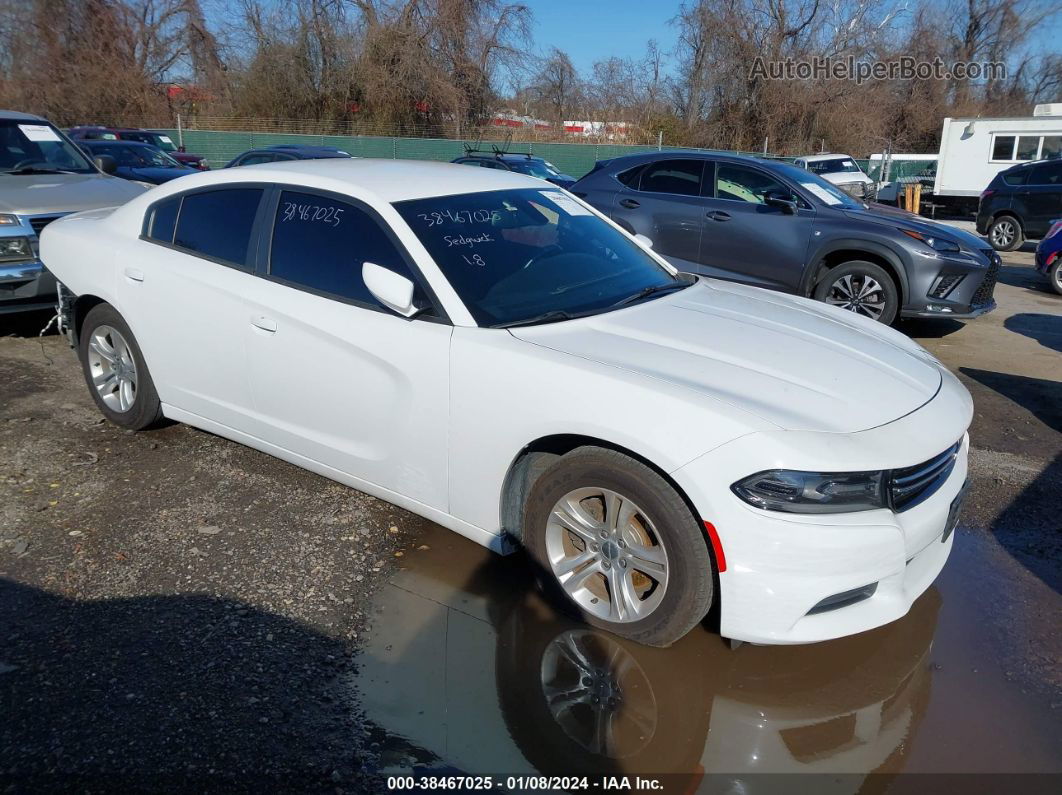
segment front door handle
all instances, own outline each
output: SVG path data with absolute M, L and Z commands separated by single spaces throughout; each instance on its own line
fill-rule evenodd
M 265 332 L 274 333 L 277 331 L 277 322 L 268 317 L 259 315 L 260 316 L 252 316 L 251 321 L 251 325 Z
M 144 274 L 141 270 L 128 267 L 124 269 L 124 274 L 128 280 L 135 282 L 144 282 Z
M 731 218 L 730 214 L 724 211 L 719 210 L 715 210 L 707 213 L 707 217 L 713 220 L 718 221 L 727 221 Z
M 627 198 L 619 201 L 620 205 L 626 208 L 633 209 L 640 207 L 640 203 L 635 200 Z

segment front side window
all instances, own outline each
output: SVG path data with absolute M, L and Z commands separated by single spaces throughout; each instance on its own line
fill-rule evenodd
M 604 312 L 643 294 L 685 287 L 689 282 L 674 276 L 636 243 L 559 189 L 532 188 L 464 194 L 398 202 L 395 207 L 428 251 L 480 326 L 503 326 L 529 322 L 550 312 L 574 316 Z
M 263 192 L 260 188 L 231 188 L 184 194 L 179 214 L 173 244 L 194 253 L 241 267 L 247 267 L 248 250 L 255 218 Z
M 764 204 L 766 194 L 773 193 L 791 195 L 792 191 L 781 183 L 764 172 L 755 169 L 723 163 L 719 163 L 717 170 L 716 183 L 716 198 Z
M 653 162 L 642 172 L 639 189 L 644 192 L 652 192 L 694 196 L 699 196 L 701 192 L 701 179 L 705 160 L 696 160 L 677 159 Z
M 993 141 L 992 160 L 997 161 L 1008 161 L 1014 159 L 1015 136 L 995 136 Z
M 361 278 L 364 262 L 371 262 L 414 280 L 403 256 L 378 222 L 366 212 L 346 202 L 325 196 L 284 190 L 281 195 L 273 227 L 269 271 L 270 275 L 287 283 L 359 303 L 378 305 Z
M 17 174 L 62 173 L 66 172 L 87 174 L 96 173 L 96 169 L 79 149 L 68 141 L 49 123 L 38 121 L 0 120 L 0 173 Z

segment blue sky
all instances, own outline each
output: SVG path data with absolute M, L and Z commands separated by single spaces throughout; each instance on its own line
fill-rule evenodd
M 535 49 L 542 55 L 553 46 L 567 52 L 581 75 L 589 76 L 594 62 L 612 56 L 625 57 L 642 55 L 647 40 L 655 38 L 665 53 L 673 47 L 676 31 L 668 24 L 680 7 L 680 0 L 525 0 L 533 12 L 534 18 L 533 36 Z

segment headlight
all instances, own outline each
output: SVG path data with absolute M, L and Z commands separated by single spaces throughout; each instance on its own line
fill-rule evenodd
M 768 470 L 748 477 L 732 485 L 733 492 L 747 503 L 762 509 L 793 513 L 839 513 L 884 508 L 888 506 L 884 471 L 862 472 L 824 473 L 784 470 Z
M 928 237 L 918 232 L 912 230 L 900 229 L 903 233 L 927 245 L 937 251 L 948 252 L 960 252 L 960 247 L 954 241 L 936 237 Z
M 34 258 L 33 247 L 28 237 L 14 237 L 12 238 L 0 238 L 0 260 L 25 260 Z
M 0 214 L 0 226 L 10 226 L 12 225 L 16 226 L 20 225 L 19 217 L 9 214 Z

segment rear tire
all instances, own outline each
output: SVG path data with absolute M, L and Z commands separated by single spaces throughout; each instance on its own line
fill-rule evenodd
M 705 616 L 713 602 L 713 568 L 702 528 L 680 495 L 655 471 L 621 452 L 595 447 L 581 447 L 559 458 L 544 471 L 532 487 L 523 512 L 523 540 L 543 588 L 555 601 L 594 626 L 644 644 L 666 647 L 682 637 Z
M 1024 234 L 1020 223 L 1017 218 L 1011 215 L 1004 214 L 995 219 L 988 229 L 988 239 L 993 248 L 998 251 L 1010 252 L 1020 248 L 1024 241 Z
M 90 310 L 85 319 L 79 335 L 78 353 L 85 379 L 92 397 L 105 417 L 118 426 L 139 431 L 157 424 L 163 417 L 161 405 L 142 352 L 131 330 L 120 314 L 111 305 L 103 303 Z
M 887 325 L 893 323 L 899 311 L 899 292 L 893 279 L 880 265 L 867 261 L 852 260 L 844 263 L 828 271 L 817 284 L 812 296 L 817 300 L 859 314 Z

